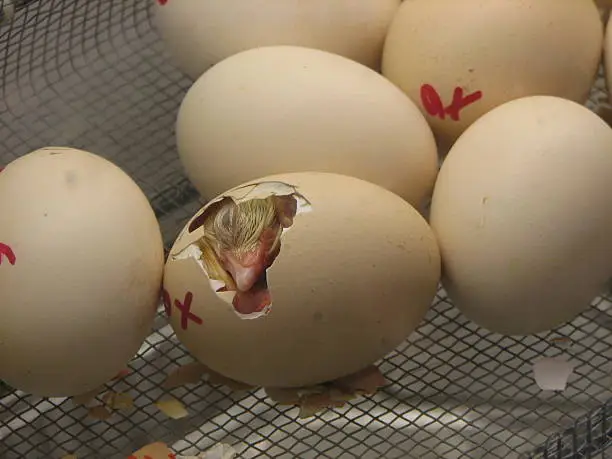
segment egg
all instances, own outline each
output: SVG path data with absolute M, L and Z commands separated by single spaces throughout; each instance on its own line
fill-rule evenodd
M 164 261 L 162 238 L 156 218 L 144 194 L 129 176 L 114 164 L 93 153 L 66 147 L 49 147 L 36 150 L 9 163 L 0 175 L 0 290 L 2 297 L 0 304 L 0 378 L 16 388 L 34 395 L 54 397 L 79 395 L 99 387 L 120 372 L 137 352 L 150 331 L 159 301 Z
M 267 176 L 235 187 L 209 202 L 187 224 L 172 247 L 164 270 L 164 299 L 170 322 L 179 339 L 199 361 L 220 374 L 241 382 L 263 387 L 297 387 L 332 380 L 358 371 L 386 355 L 404 340 L 421 322 L 435 296 L 440 274 L 440 256 L 434 236 L 427 223 L 413 207 L 396 195 L 378 186 L 359 179 L 336 174 L 305 172 Z
M 443 263 L 443 283 L 455 305 L 470 319 L 489 330 L 509 335 L 525 335 L 549 330 L 570 320 L 589 307 L 592 300 L 602 292 L 612 271 L 612 183 L 609 178 L 612 167 L 612 129 L 596 115 L 580 104 L 552 96 L 530 96 L 503 104 L 476 121 L 456 142 L 442 166 L 433 194 L 430 222 L 439 242 Z
M 218 64 L 197 80 L 187 93 L 179 109 L 176 126 L 177 148 L 186 174 L 201 194 L 208 199 L 246 181 L 272 174 L 306 171 L 316 171 L 349 175 L 377 184 L 399 195 L 417 207 L 430 195 L 438 169 L 437 147 L 431 129 L 415 104 L 390 82 L 369 68 L 343 57 L 322 51 L 300 47 L 274 46 L 249 50 L 235 55 Z
M 403 2 L 390 26 L 383 53 L 382 73 L 396 84 L 419 105 L 441 143 L 451 145 L 464 130 L 481 116 L 500 104 L 517 98 L 535 95 L 558 96 L 582 103 L 586 101 L 600 62 L 603 37 L 603 25 L 597 8 L 593 0 L 413 0 Z
M 156 2 L 154 14 L 157 28 L 173 60 L 182 71 L 195 80 L 214 64 L 236 53 L 256 47 L 276 45 L 294 45 L 324 50 L 347 57 L 375 69 L 379 69 L 383 45 L 387 29 L 402 0 L 312 0 L 306 1 L 264 0 L 171 0 Z

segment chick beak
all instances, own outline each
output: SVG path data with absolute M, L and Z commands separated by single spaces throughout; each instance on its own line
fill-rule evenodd
M 235 310 L 241 314 L 248 315 L 262 311 L 265 307 L 271 304 L 271 300 L 270 293 L 267 287 L 265 257 L 265 251 L 262 247 L 260 243 L 256 249 L 239 258 L 233 253 L 226 254 L 224 265 L 234 280 L 237 292 L 232 302 Z
M 242 257 L 238 257 L 233 253 L 229 252 L 225 254 L 224 267 L 231 275 L 236 285 L 237 290 L 243 292 L 249 291 L 254 285 L 264 270 L 264 255 L 260 247 Z
M 268 269 L 280 251 L 280 243 L 270 254 L 269 252 L 274 242 L 276 234 L 281 228 L 267 228 L 262 234 L 258 243 L 255 248 L 245 253 L 239 253 L 236 251 L 227 251 L 222 254 L 222 260 L 224 268 L 230 273 L 236 285 L 237 290 L 243 292 L 249 291 L 265 273 L 266 269 Z

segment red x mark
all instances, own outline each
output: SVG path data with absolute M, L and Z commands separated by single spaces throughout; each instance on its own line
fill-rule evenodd
M 203 324 L 202 323 L 202 319 L 193 313 L 191 311 L 191 305 L 193 298 L 192 292 L 187 292 L 183 304 L 178 300 L 174 300 L 174 304 L 181 312 L 181 328 L 186 331 L 190 320 L 199 325 Z
M 163 289 L 162 290 L 162 295 L 165 311 L 168 317 L 170 317 L 172 313 L 171 303 L 171 299 L 169 294 L 167 290 Z
M 0 243 L 0 264 L 2 264 L 2 260 L 3 256 L 5 256 L 11 265 L 15 265 L 16 261 L 16 256 L 10 246 L 6 245 L 7 244 Z
M 434 87 L 428 84 L 421 85 L 420 95 L 423 106 L 429 115 L 437 117 L 444 120 L 447 114 L 452 120 L 457 121 L 460 119 L 460 111 L 467 106 L 481 99 L 483 95 L 481 90 L 464 96 L 463 88 L 459 87 L 455 88 L 452 103 L 445 108 L 440 96 Z

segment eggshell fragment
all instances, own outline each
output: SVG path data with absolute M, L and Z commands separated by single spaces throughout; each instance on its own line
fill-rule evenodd
M 213 371 L 204 365 L 198 362 L 194 362 L 178 368 L 168 376 L 163 385 L 164 389 L 171 389 L 190 384 L 196 384 L 201 381 L 204 375 L 208 375 L 208 383 L 212 385 L 220 385 L 236 391 L 248 390 L 254 387 L 231 379 L 230 379 Z
M 568 361 L 567 357 L 557 357 L 555 358 L 542 358 L 535 362 L 533 366 L 534 377 L 537 384 L 542 390 L 555 391 L 561 391 L 565 390 L 569 377 L 573 374 L 574 365 Z
M 178 337 L 198 360 L 221 375 L 256 386 L 271 387 L 294 387 L 309 386 L 351 374 L 371 364 L 395 348 L 420 324 L 436 293 L 440 272 L 440 259 L 435 239 L 427 223 L 413 207 L 396 195 L 375 185 L 355 178 L 325 173 L 295 173 L 264 177 L 234 188 L 212 200 L 188 222 L 171 249 L 164 273 L 164 286 L 170 322 Z M 237 223 L 228 227 L 225 221 Z
M 231 379 L 210 370 L 209 369 L 208 374 L 209 374 L 208 383 L 212 385 L 217 385 L 224 386 L 229 389 L 235 391 L 247 391 L 255 388 L 254 386 L 237 381 Z
M 206 374 L 207 368 L 199 362 L 192 362 L 192 363 L 176 368 L 166 379 L 163 384 L 163 389 L 171 389 L 190 384 L 196 384 L 201 381 L 202 377 Z
M 209 199 L 241 183 L 267 175 L 291 172 L 315 171 L 345 174 L 375 183 L 399 195 L 418 208 L 429 198 L 438 169 L 437 149 L 432 132 L 416 105 L 395 86 L 373 70 L 343 57 L 318 50 L 287 46 L 276 46 L 249 50 L 235 55 L 218 64 L 195 82 L 184 98 L 177 117 L 176 130 L 178 152 L 186 174 L 203 197 Z
M 72 401 L 75 405 L 79 406 L 83 406 L 88 404 L 95 400 L 95 399 L 103 390 L 104 386 L 101 386 L 93 390 L 73 397 L 72 396 Z
M 124 393 L 117 393 L 111 391 L 104 395 L 103 401 L 110 409 L 115 410 L 129 410 L 134 407 L 134 403 L 133 399 L 130 394 Z
M 146 197 L 134 181 L 118 167 L 98 155 L 67 147 L 48 147 L 30 153 L 11 162 L 0 174 L 0 291 L 3 297 L 0 306 L 0 378 L 17 388 L 35 395 L 64 397 L 87 393 L 108 382 L 136 353 L 151 330 L 158 302 L 164 261 L 162 237 L 156 217 Z
M 168 397 L 155 403 L 155 404 L 160 411 L 170 418 L 177 420 L 188 416 L 189 414 L 182 402 L 172 397 Z
M 387 382 L 378 368 L 373 365 L 351 375 L 346 376 L 333 382 L 333 386 L 347 392 L 351 392 L 369 394 L 375 393 L 377 389 L 387 384 Z
M 154 11 L 156 25 L 174 61 L 182 71 L 195 80 L 211 66 L 232 55 L 251 48 L 273 45 L 295 45 L 324 50 L 347 57 L 375 69 L 379 68 L 382 49 L 388 26 L 402 0 L 310 0 L 306 2 L 279 0 L 171 0 L 157 3 Z
M 238 453 L 235 448 L 227 444 L 219 443 L 212 448 L 201 455 L 196 459 L 234 459 Z
M 112 412 L 108 408 L 102 405 L 92 407 L 88 410 L 88 414 L 90 418 L 103 421 L 108 420 L 112 416 Z
M 383 53 L 382 73 L 418 103 L 436 134 L 443 143 L 452 144 L 462 132 L 478 118 L 500 104 L 517 98 L 534 95 L 548 95 L 561 97 L 582 103 L 588 98 L 601 58 L 603 38 L 603 25 L 594 0 L 412 0 L 403 2 L 390 26 Z
M 612 129 L 594 113 L 573 101 L 549 96 L 534 96 L 508 102 L 483 116 L 461 136 L 451 150 L 441 169 L 436 185 L 431 208 L 430 222 L 439 242 L 444 266 L 443 283 L 456 306 L 470 319 L 489 330 L 509 335 L 525 335 L 549 330 L 570 320 L 588 307 L 596 296 L 603 292 L 612 270 L 612 180 Z
M 381 387 L 387 384 L 386 380 L 377 367 L 373 365 L 356 373 L 322 385 L 299 388 L 265 388 L 266 394 L 274 401 L 280 405 L 297 405 L 300 409 L 299 418 L 304 419 L 330 408 L 341 408 L 348 402 L 362 395 L 373 395 Z
M 176 455 L 168 448 L 166 444 L 159 442 L 155 442 L 144 447 L 135 452 L 127 458 L 130 459 L 176 459 Z

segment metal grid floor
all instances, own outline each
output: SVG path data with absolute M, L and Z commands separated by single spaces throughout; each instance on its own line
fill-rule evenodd
M 479 329 L 452 307 L 441 290 L 425 322 L 409 340 L 380 364 L 390 384 L 376 395 L 306 420 L 297 420 L 297 409 L 278 407 L 261 392 L 236 393 L 204 383 L 169 391 L 186 405 L 191 416 L 177 421 L 170 420 L 153 405 L 163 392 L 161 385 L 172 369 L 191 360 L 159 312 L 154 331 L 130 366 L 132 373 L 112 388 L 133 395 L 136 407 L 127 413 L 117 412 L 107 421 L 89 419 L 86 409 L 64 399 L 41 399 L 0 389 L 0 458 L 58 458 L 73 452 L 80 458 L 123 458 L 150 441 L 164 441 L 180 454 L 194 454 L 221 442 L 235 446 L 241 458 L 386 458 L 441 458 L 448 459 L 612 457 L 605 449 L 612 438 L 612 378 L 612 301 L 603 297 L 572 323 L 553 332 L 522 339 L 504 337 Z M 161 222 L 166 244 L 170 245 L 182 225 L 200 206 L 197 195 L 184 177 L 175 149 L 174 124 L 177 108 L 190 83 L 173 67 L 150 21 L 151 0 L 60 0 L 0 2 L 5 21 L 0 27 L 0 56 L 2 63 L 0 114 L 0 165 L 39 147 L 62 144 L 82 148 L 111 159 L 129 173 L 149 196 Z M 567 355 L 576 366 L 565 392 L 542 392 L 534 381 L 532 365 L 537 358 Z M 592 105 L 603 98 L 601 83 L 594 90 Z M 8 21 L 10 3 L 17 7 L 14 21 Z

